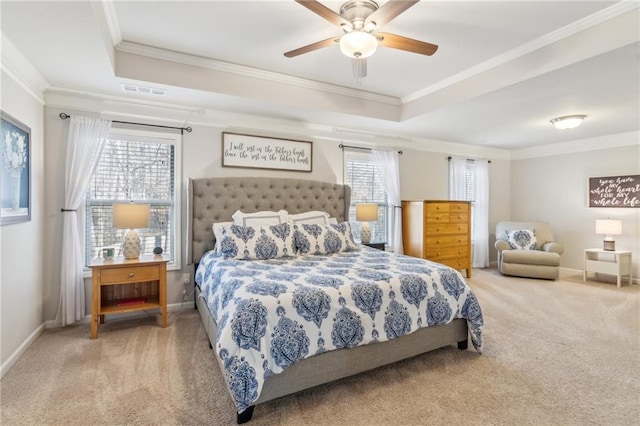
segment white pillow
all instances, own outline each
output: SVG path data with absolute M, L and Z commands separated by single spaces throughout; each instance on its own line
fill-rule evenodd
M 271 211 L 263 211 L 252 213 L 245 213 L 239 210 L 237 210 L 232 216 L 234 224 L 242 226 L 251 226 L 255 227 L 275 225 L 288 222 L 287 221 L 288 212 L 285 210 L 281 210 L 277 212 Z
M 330 223 L 330 218 L 328 213 L 321 211 L 311 211 L 297 214 L 288 214 L 288 221 L 291 225 L 302 224 L 321 224 L 326 225 Z
M 220 243 L 223 237 L 223 229 L 225 226 L 229 226 L 235 223 L 233 222 L 221 222 L 217 223 L 213 223 L 212 228 L 215 240 L 216 240 L 214 250 L 216 253 L 220 253 Z

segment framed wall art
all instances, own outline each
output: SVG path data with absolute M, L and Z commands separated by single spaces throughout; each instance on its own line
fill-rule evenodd
M 0 129 L 0 225 L 5 225 L 28 221 L 31 217 L 31 175 L 30 171 L 31 155 L 31 132 L 30 128 L 4 112 L 0 111 L 1 122 Z
M 640 208 L 640 175 L 624 175 L 622 176 L 595 177 L 589 178 L 589 207 L 639 208 Z
M 312 172 L 312 142 L 279 138 L 257 136 L 226 132 L 222 132 L 222 167 L 233 167 L 280 170 L 308 172 Z

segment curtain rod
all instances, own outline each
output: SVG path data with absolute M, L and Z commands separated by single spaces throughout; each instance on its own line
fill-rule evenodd
M 185 131 L 191 133 L 193 128 L 189 127 L 177 127 L 160 125 L 141 123 L 121 121 L 116 120 L 112 120 L 113 123 L 127 124 L 134 125 L 154 127 L 171 129 L 180 130 L 182 135 Z M 58 115 L 63 120 L 71 117 L 71 116 L 63 112 Z
M 372 151 L 372 148 L 360 147 L 356 146 L 352 146 L 340 144 L 339 147 L 339 148 L 343 149 L 345 148 L 356 149 Z M 399 149 L 398 154 L 403 154 L 403 151 Z
M 453 158 L 450 156 L 448 156 L 447 159 L 449 161 Z M 474 161 L 474 159 L 465 159 L 469 161 Z M 491 164 L 491 160 L 487 160 L 489 164 L 490 162 Z

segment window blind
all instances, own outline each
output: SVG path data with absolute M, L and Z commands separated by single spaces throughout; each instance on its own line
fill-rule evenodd
M 87 265 L 96 257 L 100 257 L 102 248 L 110 247 L 115 249 L 116 256 L 122 255 L 122 241 L 127 230 L 113 228 L 113 203 L 139 202 L 150 204 L 149 228 L 137 230 L 141 239 L 142 255 L 152 254 L 154 247 L 162 247 L 164 253 L 171 261 L 175 261 L 176 185 L 176 146 L 163 140 L 146 137 L 136 138 L 119 138 L 114 134 L 107 142 L 91 179 L 85 202 L 85 259 Z

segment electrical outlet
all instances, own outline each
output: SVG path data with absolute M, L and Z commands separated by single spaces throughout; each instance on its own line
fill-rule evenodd
M 182 276 L 182 280 L 184 285 L 190 284 L 190 273 L 183 273 Z

